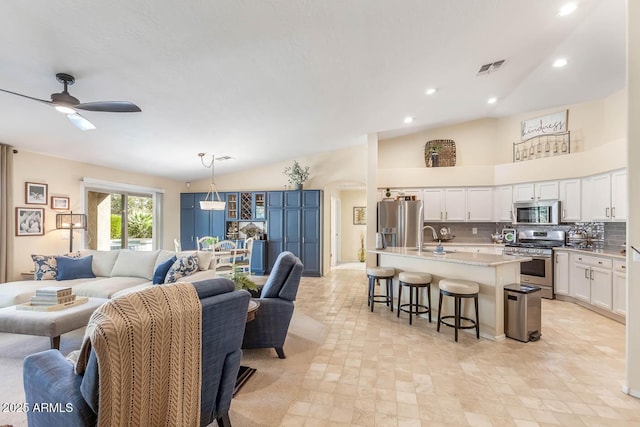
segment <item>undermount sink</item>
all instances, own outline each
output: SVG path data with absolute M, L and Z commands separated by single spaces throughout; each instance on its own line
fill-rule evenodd
M 422 247 L 424 251 L 434 251 L 436 250 L 436 246 L 426 245 Z M 444 246 L 444 251 L 448 253 L 454 252 L 458 251 L 455 248 Z

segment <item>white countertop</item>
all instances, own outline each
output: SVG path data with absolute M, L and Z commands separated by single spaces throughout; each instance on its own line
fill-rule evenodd
M 593 249 L 566 247 L 562 247 L 554 248 L 554 251 L 565 251 L 579 253 L 589 255 L 604 256 L 616 259 L 626 260 L 626 255 L 620 254 L 621 247 L 607 247 L 603 247 L 605 248 Z
M 505 264 L 518 263 L 533 260 L 529 257 L 491 254 L 486 253 L 466 252 L 450 252 L 443 254 L 436 254 L 431 250 L 419 250 L 415 248 L 401 247 L 389 247 L 389 248 L 377 250 L 369 250 L 369 252 L 384 255 L 400 256 L 407 257 L 461 264 L 484 266 L 491 267 Z

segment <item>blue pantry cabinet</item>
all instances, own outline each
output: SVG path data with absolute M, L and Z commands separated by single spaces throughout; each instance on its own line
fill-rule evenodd
M 225 235 L 225 211 L 215 211 L 201 210 L 199 202 L 205 199 L 207 193 L 181 193 L 180 203 L 181 205 L 180 241 L 182 250 L 190 250 L 197 249 L 197 238 L 208 236 L 217 236 L 222 240 Z

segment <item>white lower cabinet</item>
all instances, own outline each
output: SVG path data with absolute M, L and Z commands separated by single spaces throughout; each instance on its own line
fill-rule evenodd
M 612 310 L 615 313 L 622 316 L 626 316 L 626 266 L 625 261 L 619 260 L 615 260 L 614 263 L 613 279 Z
M 555 293 L 561 295 L 569 295 L 569 289 L 570 285 L 569 276 L 569 256 L 568 252 L 562 251 L 556 251 L 554 254 L 554 281 Z
M 625 277 L 623 261 L 601 256 L 584 255 L 577 253 L 571 253 L 569 257 L 569 282 L 568 291 L 570 296 L 604 310 L 620 315 L 625 316 L 626 296 Z M 556 280 L 558 277 L 558 267 L 556 263 Z

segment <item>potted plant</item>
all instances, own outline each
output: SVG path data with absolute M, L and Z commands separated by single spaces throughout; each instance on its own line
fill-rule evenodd
M 289 166 L 284 169 L 284 173 L 288 178 L 288 182 L 294 184 L 296 190 L 301 190 L 303 184 L 309 177 L 309 166 L 302 167 L 295 159 L 292 166 Z
M 258 298 L 260 295 L 261 289 L 259 289 L 256 283 L 248 276 L 244 273 L 239 271 L 234 271 L 230 278 L 235 284 L 237 290 L 242 289 L 248 290 L 253 298 Z

